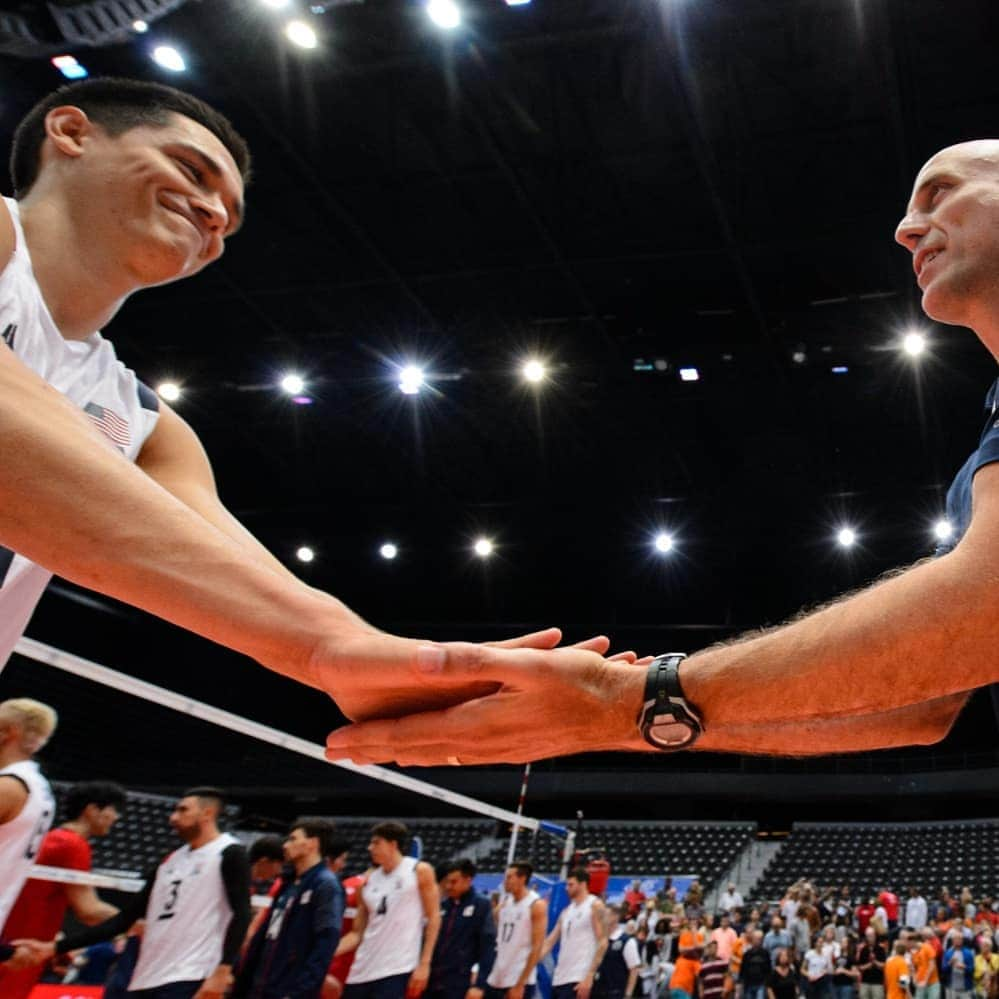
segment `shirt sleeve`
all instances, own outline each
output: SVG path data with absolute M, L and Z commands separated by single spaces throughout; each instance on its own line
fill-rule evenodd
M 104 922 L 90 927 L 83 928 L 62 938 L 56 945 L 56 952 L 61 954 L 69 951 L 83 948 L 112 939 L 120 934 L 125 932 L 139 919 L 145 916 L 158 868 L 154 867 L 145 872 L 145 883 L 143 889 L 122 906 L 117 914 Z
M 36 860 L 37 865 L 51 866 L 88 872 L 91 868 L 92 856 L 90 846 L 82 837 L 65 835 L 59 835 L 59 830 L 54 830 L 46 835 Z
M 221 859 L 221 875 L 226 896 L 232 912 L 232 916 L 224 939 L 221 963 L 232 966 L 237 958 L 250 922 L 250 901 L 251 879 L 249 860 L 245 848 L 234 842 L 222 852 Z
M 491 905 L 487 898 L 479 898 L 476 903 L 478 911 L 477 954 L 478 971 L 476 981 L 478 987 L 484 987 L 493 967 L 496 951 L 496 927 Z
M 344 897 L 339 885 L 329 881 L 318 883 L 313 891 L 311 903 L 312 911 L 311 941 L 305 959 L 301 961 L 289 994 L 289 999 L 307 999 L 318 994 L 325 979 L 327 969 L 339 942 L 344 905 Z

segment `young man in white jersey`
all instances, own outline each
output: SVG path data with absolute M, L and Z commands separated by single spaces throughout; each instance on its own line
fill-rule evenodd
M 388 821 L 373 826 L 368 848 L 373 867 L 357 897 L 357 910 L 351 931 L 341 940 L 335 955 L 356 951 L 343 994 L 344 999 L 414 999 L 426 989 L 429 980 L 431 960 L 440 927 L 439 895 L 434 869 L 428 864 L 403 855 L 409 839 L 407 827 L 400 822 Z
M 585 868 L 577 867 L 570 872 L 565 883 L 570 903 L 560 914 L 558 920 L 545 941 L 542 957 L 552 951 L 557 942 L 561 942 L 552 982 L 553 986 L 552 999 L 589 999 L 595 976 L 607 947 L 607 933 L 603 902 L 589 891 L 589 875 Z
M 43 748 L 56 727 L 57 717 L 52 707 L 24 697 L 0 702 L 0 927 L 4 924 L 19 895 L 43 840 L 53 821 L 55 808 L 50 786 L 32 757 Z M 30 955 L 22 948 L 17 955 L 8 940 L 0 943 L 0 961 L 10 961 L 15 966 L 22 966 Z
M 232 983 L 232 967 L 243 941 L 249 922 L 250 871 L 246 851 L 234 836 L 220 832 L 218 821 L 223 805 L 222 793 L 215 788 L 195 788 L 183 794 L 171 815 L 169 823 L 185 844 L 147 874 L 144 890 L 108 921 L 47 942 L 26 941 L 37 961 L 104 941 L 125 932 L 137 919 L 146 919 L 139 957 L 127 992 L 131 999 L 220 999 Z
M 459 643 L 437 644 L 394 637 L 374 629 L 333 597 L 300 582 L 229 513 L 218 497 L 210 463 L 194 431 L 124 366 L 99 331 L 136 291 L 193 276 L 222 256 L 225 242 L 241 225 L 250 160 L 246 145 L 226 119 L 196 98 L 160 84 L 105 78 L 73 83 L 51 94 L 27 114 L 15 132 L 10 165 L 16 198 L 0 200 L 0 502 L 0 666 L 8 660 L 52 572 L 123 600 L 246 654 L 277 671 L 329 693 L 350 718 L 386 717 L 441 706 L 499 689 L 495 683 L 450 679 L 450 668 L 488 663 L 533 665 L 561 639 L 555 628 L 512 641 L 506 649 Z M 554 654 L 595 668 L 602 662 L 592 651 L 562 650 Z M 599 638 L 583 646 L 603 653 L 609 643 Z
M 525 861 L 517 861 L 505 870 L 504 893 L 496 912 L 497 932 L 496 957 L 487 980 L 486 999 L 532 999 L 537 981 L 537 966 L 542 954 L 547 926 L 547 903 L 528 886 L 534 871 L 532 865 Z

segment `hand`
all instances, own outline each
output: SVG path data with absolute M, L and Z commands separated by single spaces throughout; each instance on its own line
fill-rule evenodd
M 562 637 L 560 629 L 552 628 L 504 641 L 481 645 L 469 643 L 435 643 L 395 637 L 359 625 L 346 636 L 342 633 L 325 641 L 312 654 L 308 682 L 330 694 L 347 717 L 357 721 L 378 718 L 390 718 L 446 707 L 496 692 L 501 684 L 475 676 L 474 667 L 481 657 L 483 647 L 494 651 L 497 661 L 520 662 L 528 651 L 555 649 Z M 604 655 L 610 641 L 601 635 L 578 644 L 575 648 Z M 446 658 L 453 668 L 445 672 L 439 668 L 441 658 Z M 634 661 L 634 653 L 621 653 L 622 661 Z M 463 665 L 467 668 L 461 671 L 454 669 Z
M 474 986 L 469 988 L 466 992 L 464 999 L 483 999 L 484 995 L 484 989 Z
M 4 966 L 12 970 L 21 970 L 38 964 L 34 959 L 33 951 L 27 946 L 22 945 L 15 947 L 15 951 L 13 955 L 3 962 Z
M 334 976 L 328 974 L 325 979 L 323 986 L 322 985 L 321 999 L 339 999 L 343 992 L 344 987 L 342 982 Z
M 442 645 L 433 662 L 425 661 L 427 684 L 439 689 L 485 688 L 487 692 L 444 709 L 431 710 L 392 720 L 367 721 L 341 728 L 328 737 L 326 756 L 331 760 L 350 758 L 359 763 L 398 762 L 404 765 L 439 765 L 457 759 L 463 764 L 510 762 L 517 763 L 587 751 L 647 748 L 637 729 L 636 721 L 644 692 L 645 672 L 626 662 L 611 662 L 586 649 L 510 650 L 482 646 Z
M 592 978 L 586 978 L 575 985 L 575 994 L 578 999 L 589 999 L 590 994 L 592 987 Z
M 430 969 L 429 965 L 421 963 L 414 970 L 410 976 L 406 989 L 406 995 L 407 999 L 415 999 L 425 991 L 428 982 Z
M 24 967 L 41 964 L 55 956 L 55 943 L 51 941 L 46 942 L 33 939 L 17 939 L 11 942 L 16 949 L 15 955 L 8 964 L 19 959 L 24 963 L 18 963 L 15 967 Z
M 221 967 L 215 970 L 202 984 L 192 999 L 222 999 L 227 991 L 234 984 L 234 978 L 229 968 Z
M 509 988 L 506 993 L 506 999 L 523 999 L 524 995 L 524 985 L 516 985 Z

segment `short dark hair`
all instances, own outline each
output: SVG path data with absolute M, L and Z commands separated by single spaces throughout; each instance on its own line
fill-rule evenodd
M 211 803 L 215 805 L 218 811 L 220 818 L 225 806 L 225 795 L 223 791 L 217 787 L 205 786 L 201 786 L 188 789 L 181 796 L 181 798 L 193 797 L 198 798 L 201 803 Z
M 314 816 L 300 816 L 289 825 L 289 834 L 297 829 L 301 829 L 307 837 L 319 839 L 319 852 L 322 857 L 329 857 L 329 849 L 335 833 L 335 825 L 330 819 Z
M 253 864 L 262 859 L 269 860 L 284 861 L 283 839 L 279 836 L 271 834 L 259 836 L 251 845 L 249 851 L 249 862 Z
M 533 865 L 529 861 L 522 859 L 517 859 L 508 865 L 508 869 L 514 869 L 520 877 L 524 878 L 525 882 L 529 881 L 533 875 L 534 871 Z
M 573 878 L 579 882 L 588 884 L 590 879 L 589 873 L 584 867 L 578 866 L 571 869 L 568 873 L 567 877 Z
M 377 836 L 386 840 L 395 841 L 400 851 L 404 851 L 407 847 L 409 842 L 409 830 L 402 822 L 390 820 L 375 824 L 371 830 L 371 836 Z
M 465 877 L 474 878 L 477 872 L 477 868 L 471 859 L 467 858 L 457 858 L 446 861 L 439 866 L 438 870 L 441 872 L 438 876 L 438 880 L 456 871 Z
M 351 844 L 349 840 L 339 836 L 334 836 L 329 842 L 327 850 L 324 855 L 327 859 L 334 860 L 345 853 L 349 853 L 351 849 Z
M 45 138 L 45 118 L 51 110 L 66 105 L 77 106 L 113 138 L 139 126 L 166 127 L 172 113 L 184 116 L 203 126 L 214 134 L 232 155 L 245 184 L 250 183 L 251 159 L 247 144 L 226 117 L 197 97 L 163 84 L 124 78 L 105 77 L 73 83 L 59 88 L 37 103 L 22 119 L 14 133 L 9 164 L 15 199 L 26 197 L 38 177 L 41 164 L 41 151 Z
M 94 804 L 101 809 L 112 805 L 120 811 L 124 810 L 126 799 L 125 789 L 116 783 L 105 781 L 89 781 L 74 784 L 66 794 L 64 801 L 65 815 L 72 820 L 78 819 L 89 804 Z

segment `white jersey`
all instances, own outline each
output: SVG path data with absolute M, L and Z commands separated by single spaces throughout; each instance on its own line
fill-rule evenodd
M 134 373 L 117 360 L 113 346 L 97 332 L 80 341 L 64 339 L 53 321 L 36 280 L 15 200 L 4 198 L 15 228 L 15 250 L 6 267 L 0 273 L 0 337 L 21 361 L 84 412 L 127 459 L 134 462 L 159 417 L 156 394 L 138 381 Z M 0 669 L 4 666 L 52 575 L 49 571 L 14 553 L 0 548 Z
M 515 986 L 529 958 L 532 947 L 532 935 L 531 914 L 534 903 L 539 900 L 539 895 L 530 889 L 519 902 L 510 894 L 504 896 L 497 914 L 497 929 L 496 958 L 486 984 L 493 988 L 506 989 Z M 537 982 L 537 966 L 532 969 L 526 984 L 533 985 Z
M 0 776 L 14 777 L 23 782 L 28 791 L 28 796 L 20 813 L 13 819 L 0 827 L 0 922 L 2 928 L 19 895 L 43 840 L 51 825 L 55 814 L 55 805 L 49 784 L 34 761 L 26 760 L 0 768 Z
M 368 877 L 361 889 L 367 916 L 363 936 L 347 978 L 347 984 L 364 983 L 412 972 L 419 963 L 422 946 L 425 915 L 416 870 L 417 860 L 406 856 L 390 874 L 378 867 Z
M 233 915 L 221 874 L 222 853 L 239 840 L 228 834 L 221 834 L 214 840 L 194 850 L 185 845 L 168 856 L 158 869 L 146 909 L 146 922 L 137 964 L 129 987 L 131 991 L 150 989 L 174 982 L 201 981 L 210 975 L 221 962 L 225 935 Z
M 581 903 L 572 902 L 560 915 L 560 949 L 552 981 L 553 986 L 580 982 L 590 973 L 597 950 L 597 938 L 593 925 L 593 909 L 597 896 L 589 894 Z

